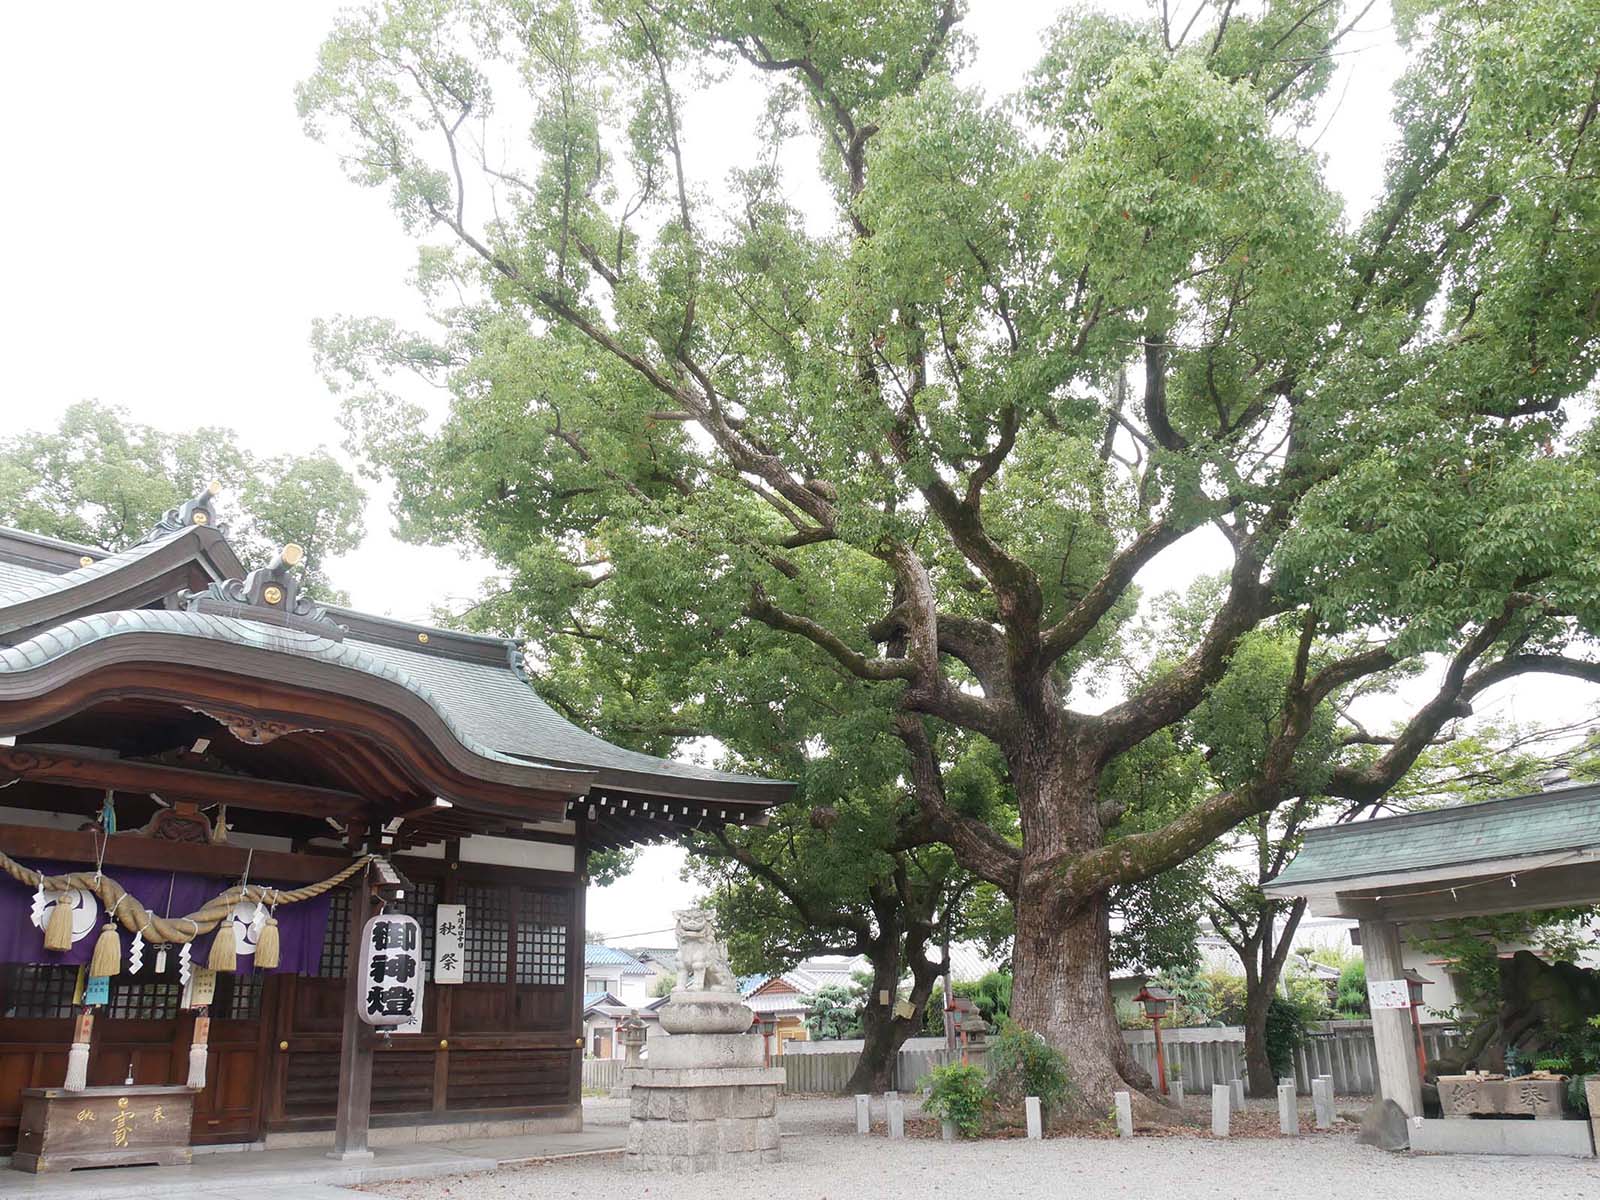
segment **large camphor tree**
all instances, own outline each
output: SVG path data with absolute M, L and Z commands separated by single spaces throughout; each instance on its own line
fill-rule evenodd
M 1062 17 L 1016 96 L 998 102 L 964 86 L 960 0 L 396 0 L 339 18 L 298 98 L 310 132 L 334 144 L 355 181 L 388 190 L 400 219 L 426 241 L 416 276 L 439 327 L 416 333 L 374 318 L 330 323 L 317 336 L 363 444 L 396 479 L 405 529 L 417 537 L 473 539 L 506 566 L 512 583 L 576 614 L 644 594 L 683 646 L 759 622 L 864 683 L 904 747 L 911 793 L 964 868 L 1014 900 L 1014 1017 L 1064 1048 L 1085 1101 L 1103 1112 L 1113 1088 L 1147 1083 L 1118 1036 L 1107 989 L 1108 896 L 1177 865 L 1290 794 L 1327 698 L 1373 674 L 1442 663 L 1404 732 L 1338 781 L 1352 795 L 1391 786 L 1467 685 L 1535 669 L 1587 672 L 1582 637 L 1600 615 L 1600 491 L 1586 415 L 1600 320 L 1600 50 L 1584 0 L 1396 2 L 1394 26 L 1410 60 L 1394 95 L 1398 131 L 1382 192 L 1366 215 L 1347 213 L 1310 144 L 1346 37 L 1375 6 L 1315 0 L 1224 1 L 1132 22 L 1077 9 Z M 1152 821 L 1101 786 L 1123 756 L 1174 729 L 1210 695 L 1248 633 L 1290 638 L 1293 650 L 1263 749 L 1246 777 Z M 1104 669 L 1143 591 L 1198 563 L 1219 575 L 1212 608 L 1193 638 L 1124 683 Z M 951 727 L 994 743 L 1016 797 L 1017 836 L 947 802 L 937 745 Z M 696 175 L 727 124 L 688 122 L 694 89 L 724 78 L 757 95 L 757 136 L 724 179 Z M 450 389 L 451 416 L 437 433 L 388 378 L 413 370 Z

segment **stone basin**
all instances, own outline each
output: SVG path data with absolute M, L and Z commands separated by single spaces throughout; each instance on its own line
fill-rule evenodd
M 661 1028 L 670 1034 L 730 1034 L 748 1032 L 754 1020 L 754 1012 L 736 992 L 724 992 L 675 990 L 668 1001 L 658 1012 Z

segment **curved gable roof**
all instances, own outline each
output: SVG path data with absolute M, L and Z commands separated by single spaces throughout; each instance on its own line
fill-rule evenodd
M 420 728 L 437 725 L 432 742 L 456 769 L 489 782 L 582 796 L 595 778 L 592 772 L 534 764 L 485 746 L 457 723 L 448 705 L 432 694 L 426 684 L 368 655 L 359 646 L 302 630 L 269 625 L 236 617 L 180 610 L 142 609 L 94 614 L 72 620 L 12 646 L 0 646 L 0 702 L 44 695 L 71 679 L 121 663 L 193 663 L 216 673 L 285 681 L 302 688 L 330 684 L 325 690 L 343 693 L 354 690 L 395 711 Z M 317 665 L 314 671 L 291 668 L 296 661 Z
M 617 793 L 655 800 L 712 802 L 763 808 L 787 800 L 795 785 L 655 757 L 611 744 L 566 720 L 542 700 L 520 669 L 521 649 L 512 641 L 420 626 L 341 608 L 326 611 L 345 632 L 344 641 L 252 619 L 248 604 L 200 613 L 169 607 L 180 591 L 199 591 L 215 582 L 242 577 L 244 568 L 216 525 L 190 525 L 114 555 L 14 530 L 0 530 L 0 646 L 15 649 L 0 680 L 72 653 L 116 657 L 129 647 L 128 638 L 204 639 L 226 654 L 283 655 L 397 685 L 422 702 L 448 731 L 450 740 L 499 772 L 519 769 L 565 780 L 562 790 L 582 796 L 594 785 L 603 799 Z M 613 812 L 610 820 L 636 820 Z

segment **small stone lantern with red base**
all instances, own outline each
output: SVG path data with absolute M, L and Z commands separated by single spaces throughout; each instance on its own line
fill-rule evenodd
M 1155 1051 L 1159 1094 L 1168 1095 L 1164 1053 L 1161 1036 L 1160 1020 L 1169 1013 L 1173 995 L 1162 987 L 1145 984 L 1134 999 L 1143 1005 L 1146 1014 L 1151 1021 L 1154 1034 Z

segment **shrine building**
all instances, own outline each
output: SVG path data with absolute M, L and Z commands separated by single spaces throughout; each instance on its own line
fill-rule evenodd
M 761 824 L 793 786 L 667 760 L 619 748 L 570 724 L 539 697 L 526 675 L 520 645 L 313 603 L 299 588 L 296 546 L 248 570 L 216 524 L 212 487 L 168 514 L 140 545 L 114 554 L 0 527 L 0 1151 L 33 1169 L 117 1161 L 114 1131 L 44 1130 L 70 1081 L 82 1097 L 132 1096 L 146 1139 L 159 1112 L 170 1148 L 141 1161 L 184 1161 L 193 1146 L 322 1144 L 357 1158 L 371 1141 L 447 1136 L 464 1121 L 511 1131 L 579 1128 L 584 995 L 584 872 L 588 852 L 668 839 L 724 824 Z M 363 927 L 378 913 L 415 917 L 420 943 L 402 978 L 354 979 Z M 360 1015 L 371 1008 L 419 1006 L 403 1026 L 378 1029 Z

